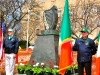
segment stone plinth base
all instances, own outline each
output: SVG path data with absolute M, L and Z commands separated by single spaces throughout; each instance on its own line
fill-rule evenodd
M 56 65 L 58 61 L 58 48 L 59 36 L 57 35 L 38 35 L 37 38 L 34 48 L 32 55 L 30 59 L 31 60 L 29 61 L 34 60 L 34 63 L 40 62 L 38 63 L 44 63 L 49 64 L 47 63 L 51 62 Z

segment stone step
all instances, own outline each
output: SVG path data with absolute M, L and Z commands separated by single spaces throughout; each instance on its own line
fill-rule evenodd
M 78 73 L 73 73 L 75 74 L 70 74 L 73 75 L 78 75 Z

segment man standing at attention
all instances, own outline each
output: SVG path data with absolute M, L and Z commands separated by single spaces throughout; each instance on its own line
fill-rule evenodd
M 5 38 L 3 44 L 3 46 L 5 54 L 5 65 L 6 75 L 13 75 L 14 73 L 14 69 L 16 57 L 16 55 L 18 52 L 18 41 L 19 43 L 17 36 L 14 35 L 14 30 L 12 29 L 8 29 L 8 37 Z
M 92 39 L 88 38 L 88 29 L 87 28 L 83 28 L 81 31 L 82 35 L 82 37 L 77 39 L 75 42 L 74 47 L 73 45 L 73 50 L 76 51 L 77 51 L 77 55 L 78 69 L 79 75 L 84 75 L 84 69 L 85 67 L 86 75 L 91 75 L 91 67 L 92 59 L 92 55 L 94 55 L 95 54 L 97 50 L 94 42 Z

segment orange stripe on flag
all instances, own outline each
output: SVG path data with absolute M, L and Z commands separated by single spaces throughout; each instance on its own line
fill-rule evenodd
M 100 58 L 99 56 L 96 60 L 96 75 L 100 75 Z
M 70 66 L 72 63 L 72 49 L 70 41 L 68 42 L 64 42 L 66 43 L 62 44 L 61 48 L 61 52 L 59 66 L 59 72 L 63 75 L 64 75 L 65 71 L 66 71 L 66 67 Z
M 100 30 L 98 34 L 98 40 L 97 38 L 98 42 L 98 47 L 97 52 L 96 65 L 96 75 L 100 75 L 100 64 L 99 66 L 100 62 Z

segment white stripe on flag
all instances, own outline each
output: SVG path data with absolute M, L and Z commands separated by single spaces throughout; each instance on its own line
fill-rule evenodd
M 59 40 L 59 44 L 58 55 L 61 55 L 61 44 L 62 42 L 60 37 Z
M 98 43 L 99 45 L 98 44 L 97 54 L 97 58 L 100 57 L 100 42 Z

